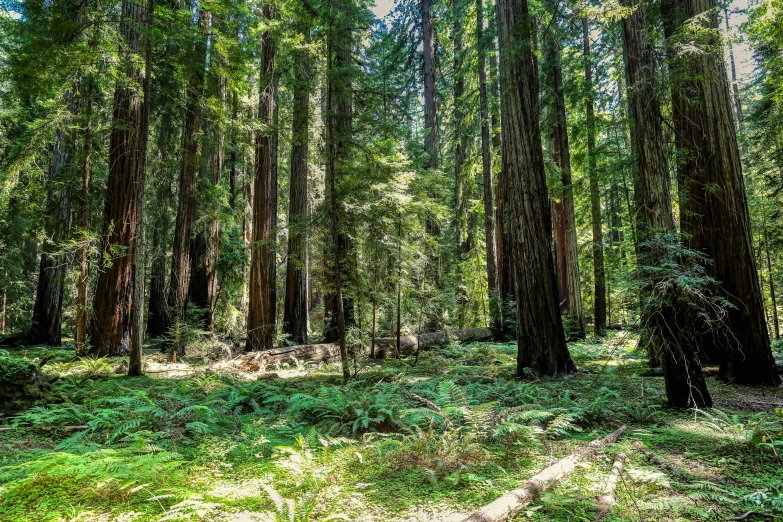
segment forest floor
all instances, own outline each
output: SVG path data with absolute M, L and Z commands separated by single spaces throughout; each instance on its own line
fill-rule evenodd
M 280 370 L 277 377 L 242 373 L 225 364 L 208 366 L 202 357 L 191 357 L 172 367 L 160 354 L 149 353 L 146 378 L 123 377 L 121 360 L 74 360 L 71 349 L 27 348 L 0 355 L 27 359 L 55 356 L 43 370 L 60 375 L 46 404 L 0 421 L 0 499 L 0 521 L 294 520 L 298 522 L 334 519 L 361 521 L 456 521 L 524 482 L 547 465 L 626 423 L 628 430 L 618 443 L 606 447 L 521 512 L 517 520 L 559 521 L 594 520 L 601 492 L 618 451 L 629 457 L 617 487 L 617 503 L 605 520 L 723 520 L 753 511 L 783 518 L 783 469 L 777 455 L 783 448 L 783 390 L 729 386 L 707 379 L 717 407 L 703 411 L 676 411 L 666 407 L 662 377 L 642 377 L 647 369 L 631 335 L 620 331 L 601 341 L 569 344 L 580 373 L 563 379 L 514 380 L 516 345 L 481 343 L 422 351 L 419 360 L 387 360 L 380 364 L 358 363 L 358 376 L 346 387 L 340 385 L 339 366 L 310 365 Z M 669 465 L 657 466 L 631 444 L 635 439 Z

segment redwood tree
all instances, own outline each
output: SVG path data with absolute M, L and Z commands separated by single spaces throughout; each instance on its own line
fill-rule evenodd
M 201 99 L 204 90 L 207 43 L 211 14 L 203 7 L 199 9 L 198 24 L 200 31 L 192 50 L 190 77 L 187 86 L 187 100 L 185 114 L 185 127 L 183 137 L 183 152 L 179 183 L 179 192 L 172 253 L 172 266 L 169 282 L 167 328 L 175 322 L 183 319 L 187 303 L 190 273 L 191 243 L 191 230 L 194 217 L 195 203 L 194 195 L 198 168 L 199 140 L 201 125 L 202 106 Z
M 484 0 L 476 0 L 476 7 L 477 18 L 476 23 L 476 37 L 478 53 L 478 70 L 480 105 L 483 190 L 485 245 L 490 314 L 490 326 L 497 331 L 502 325 L 498 286 L 498 276 L 496 250 L 493 184 L 492 144 L 490 139 L 491 125 L 489 110 L 488 90 L 486 68 L 488 40 L 484 31 Z
M 118 355 L 129 350 L 134 277 L 133 268 L 135 261 L 139 203 L 143 193 L 144 163 L 142 155 L 146 138 L 142 135 L 147 126 L 144 118 L 149 114 L 144 105 L 149 103 L 149 98 L 143 96 L 138 86 L 144 85 L 145 70 L 132 55 L 140 55 L 145 47 L 143 33 L 146 29 L 152 4 L 150 0 L 140 4 L 124 0 L 121 9 L 120 31 L 122 44 L 126 46 L 130 55 L 125 63 L 125 73 L 130 81 L 123 79 L 119 81 L 115 90 L 109 153 L 109 171 L 101 247 L 101 260 L 92 309 L 92 319 L 90 325 L 91 353 L 99 356 Z
M 272 348 L 275 319 L 272 310 L 272 295 L 270 283 L 270 256 L 272 232 L 272 180 L 273 176 L 272 155 L 272 128 L 274 120 L 275 91 L 274 62 L 276 47 L 273 36 L 267 26 L 261 36 L 261 48 L 262 56 L 260 78 L 259 111 L 258 116 L 263 126 L 256 138 L 256 156 L 252 205 L 253 213 L 249 294 L 249 305 L 247 323 L 246 350 L 263 350 Z M 266 2 L 263 9 L 263 18 L 268 23 L 275 19 L 275 6 L 270 2 Z
M 293 99 L 292 120 L 289 211 L 288 216 L 288 248 L 283 326 L 283 332 L 291 336 L 291 340 L 296 344 L 306 344 L 308 335 L 307 280 L 307 237 L 308 199 L 308 164 L 310 77 L 310 52 L 305 48 L 296 50 L 295 79 Z M 303 29 L 305 44 L 309 43 L 309 26 Z
M 556 190 L 552 204 L 554 231 L 556 270 L 560 308 L 568 318 L 569 335 L 578 338 L 584 337 L 584 325 L 575 220 L 570 153 L 563 86 L 560 45 L 558 39 L 558 14 L 544 35 L 544 80 L 546 107 L 546 130 L 549 141 L 549 151 L 560 172 L 561 186 Z
M 582 18 L 583 53 L 585 74 L 585 90 L 584 95 L 587 132 L 588 173 L 589 177 L 592 227 L 592 242 L 594 289 L 594 331 L 597 336 L 603 335 L 606 325 L 606 291 L 601 206 L 596 154 L 596 127 L 594 105 L 594 89 L 592 71 L 592 60 L 590 48 L 589 24 L 587 18 Z
M 723 58 L 723 48 L 719 39 L 719 21 L 714 0 L 667 0 L 662 6 L 665 19 L 665 30 L 670 41 L 704 47 L 707 51 L 696 53 L 678 51 L 674 45 L 670 47 L 673 116 L 676 146 L 679 154 L 678 175 L 680 190 L 681 226 L 686 246 L 705 255 L 704 267 L 706 274 L 718 280 L 731 306 L 726 311 L 726 334 L 713 324 L 703 324 L 702 346 L 710 360 L 720 362 L 720 379 L 741 384 L 774 385 L 780 382 L 771 350 L 752 242 L 749 212 L 732 112 L 730 93 Z M 690 27 L 683 31 L 683 24 L 697 21 L 697 31 Z
M 506 176 L 507 198 L 510 216 L 510 247 L 514 262 L 514 278 L 517 307 L 517 376 L 523 376 L 527 367 L 536 376 L 546 375 L 561 376 L 576 370 L 567 347 L 557 301 L 557 292 L 553 262 L 551 254 L 552 232 L 541 139 L 539 132 L 538 72 L 533 47 L 533 20 L 528 8 L 527 0 L 497 0 L 497 16 L 499 33 L 503 171 Z
M 675 228 L 672 210 L 668 167 L 663 145 L 662 119 L 658 96 L 654 85 L 656 66 L 655 53 L 648 36 L 645 9 L 639 0 L 623 0 L 623 6 L 635 9 L 623 22 L 623 36 L 628 92 L 628 106 L 633 125 L 633 136 L 637 164 L 636 175 L 637 227 L 639 272 L 643 279 L 643 316 L 650 346 L 659 359 L 664 372 L 668 403 L 674 407 L 704 407 L 712 404 L 695 348 L 693 336 L 693 313 L 681 298 L 677 286 L 668 281 L 664 268 L 678 263 L 666 243 L 671 243 Z
M 67 263 L 65 257 L 57 254 L 57 250 L 69 231 L 71 206 L 70 202 L 72 190 L 67 176 L 72 162 L 72 142 L 62 130 L 57 130 L 47 178 L 47 200 L 45 222 L 45 238 L 40 258 L 38 281 L 29 339 L 30 344 L 44 344 L 58 347 L 61 343 L 62 307 L 65 277 L 67 270 Z

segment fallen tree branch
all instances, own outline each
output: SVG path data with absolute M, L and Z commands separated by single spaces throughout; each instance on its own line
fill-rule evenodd
M 623 471 L 626 458 L 623 453 L 618 453 L 615 458 L 612 468 L 601 497 L 599 497 L 599 509 L 595 517 L 595 521 L 601 521 L 608 515 L 616 501 L 616 488 L 619 478 Z
M 494 501 L 465 518 L 462 522 L 502 522 L 517 515 L 522 509 L 536 498 L 554 482 L 569 476 L 576 468 L 580 460 L 594 456 L 597 449 L 617 441 L 627 427 L 623 426 L 603 439 L 597 439 L 566 457 L 548 466 L 519 487 L 506 493 Z
M 748 511 L 742 515 L 735 517 L 729 517 L 725 520 L 732 520 L 737 521 L 746 520 L 754 516 L 758 516 L 762 518 L 769 519 L 773 519 L 777 518 L 773 515 L 754 511 Z
M 635 448 L 649 458 L 654 463 L 663 469 L 678 477 L 683 478 L 684 476 L 682 472 L 678 469 L 665 461 L 650 451 L 638 440 L 633 440 L 632 444 Z

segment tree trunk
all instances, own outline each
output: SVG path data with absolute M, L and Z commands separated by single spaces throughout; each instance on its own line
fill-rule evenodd
M 273 176 L 272 153 L 272 128 L 274 121 L 275 90 L 274 65 L 276 45 L 274 40 L 268 29 L 261 36 L 262 56 L 260 82 L 259 109 L 258 118 L 264 126 L 256 138 L 256 155 L 253 202 L 253 223 L 252 230 L 249 303 L 246 350 L 266 350 L 273 348 L 274 320 L 272 305 L 272 293 L 270 285 L 270 256 L 272 236 L 272 180 Z M 266 2 L 263 9 L 263 18 L 270 23 L 276 16 L 275 6 Z
M 499 331 L 502 323 L 498 287 L 498 278 L 495 231 L 495 214 L 493 197 L 492 164 L 492 144 L 490 140 L 490 122 L 486 68 L 487 42 L 484 32 L 484 0 L 476 0 L 477 21 L 478 71 L 480 103 L 482 160 L 485 245 L 487 272 L 490 327 L 494 330 Z
M 457 262 L 455 287 L 458 312 L 458 323 L 461 328 L 465 328 L 466 310 L 468 303 L 467 290 L 463 279 L 461 263 L 465 260 L 469 247 L 465 228 L 467 224 L 467 197 L 464 192 L 468 185 L 463 168 L 467 144 L 467 134 L 464 128 L 464 118 L 463 97 L 465 93 L 465 79 L 462 66 L 464 60 L 462 42 L 462 21 L 463 13 L 461 0 L 452 0 L 452 15 L 454 19 L 452 33 L 454 52 L 453 66 L 454 74 L 453 96 L 454 112 L 453 116 L 454 132 L 454 224 L 456 262 Z
M 328 154 L 327 177 L 327 196 L 333 263 L 330 270 L 334 291 L 331 301 L 335 308 L 334 316 L 337 322 L 337 330 L 344 384 L 350 379 L 350 373 L 346 339 L 346 313 L 343 292 L 344 259 L 346 254 L 347 240 L 341 232 L 343 226 L 337 178 L 345 175 L 347 169 L 349 146 L 352 135 L 352 88 L 350 78 L 352 74 L 346 70 L 351 69 L 352 43 L 353 36 L 350 22 L 344 18 L 347 13 L 342 13 L 338 27 L 334 28 L 330 20 L 327 51 L 328 90 L 327 95 L 328 134 L 327 139 Z
M 703 253 L 707 258 L 703 264 L 706 275 L 713 277 L 720 283 L 726 298 L 734 306 L 727 309 L 725 323 L 728 331 L 723 334 L 715 324 L 704 324 L 702 339 L 709 359 L 721 362 L 719 378 L 740 384 L 773 385 L 780 383 L 770 345 L 752 241 L 750 219 L 735 129 L 732 119 L 731 100 L 724 67 L 722 48 L 716 38 L 719 26 L 714 0 L 668 0 L 662 5 L 665 31 L 669 39 L 678 36 L 683 25 L 697 19 L 702 30 L 710 32 L 710 36 L 698 36 L 694 45 L 709 45 L 708 52 L 683 54 L 670 49 L 673 117 L 676 144 L 680 158 L 678 168 L 681 208 L 681 226 L 687 248 Z M 693 38 L 690 27 L 685 38 Z
M 728 41 L 729 54 L 731 71 L 731 80 L 736 113 L 736 119 L 739 132 L 744 134 L 745 130 L 744 125 L 744 121 L 742 109 L 742 104 L 740 96 L 737 78 L 732 43 Z M 729 37 L 730 32 L 728 9 L 724 7 L 724 12 L 726 32 L 726 36 Z
M 493 134 L 492 139 L 493 152 L 498 158 L 498 165 L 495 201 L 496 223 L 497 227 L 496 238 L 496 252 L 498 276 L 499 304 L 501 309 L 502 329 L 502 339 L 512 339 L 516 334 L 512 326 L 515 320 L 507 305 L 515 300 L 514 292 L 513 267 L 513 262 L 511 258 L 508 203 L 506 197 L 506 175 L 503 169 L 500 127 L 500 97 L 497 64 L 497 54 L 493 52 L 490 56 L 490 87 L 495 101 L 492 105 L 491 118 L 492 128 L 499 130 Z
M 130 56 L 125 65 L 126 73 L 133 82 L 120 81 L 115 89 L 113 116 L 109 153 L 109 170 L 101 249 L 101 260 L 111 259 L 100 268 L 92 308 L 93 314 L 90 326 L 91 352 L 98 356 L 113 356 L 123 354 L 129 349 L 133 292 L 133 266 L 135 262 L 138 221 L 138 206 L 143 191 L 144 159 L 142 155 L 147 112 L 144 106 L 147 102 L 136 85 L 144 85 L 146 71 Z M 120 34 L 131 55 L 139 55 L 145 50 L 143 32 L 148 23 L 152 0 L 139 4 L 123 0 Z
M 763 218 L 764 249 L 766 254 L 767 267 L 769 276 L 769 286 L 772 309 L 772 314 L 775 340 L 780 338 L 779 320 L 778 316 L 776 295 L 774 281 L 773 266 L 771 262 L 770 250 L 766 224 L 766 219 Z
M 665 280 L 659 269 L 677 262 L 671 259 L 671 252 L 663 244 L 676 231 L 672 213 L 669 174 L 663 146 L 662 118 L 654 81 L 656 67 L 654 50 L 648 38 L 645 11 L 639 0 L 623 0 L 623 6 L 636 9 L 623 22 L 623 32 L 626 72 L 629 90 L 629 106 L 633 127 L 637 165 L 636 191 L 637 209 L 638 262 L 642 276 L 646 281 L 643 290 L 643 316 L 650 345 L 661 361 L 669 404 L 674 407 L 709 407 L 712 403 L 693 344 L 692 333 L 691 311 L 681 303 L 670 285 L 653 299 L 652 292 Z
M 89 278 L 89 246 L 88 241 L 90 225 L 90 197 L 92 134 L 93 87 L 92 77 L 87 77 L 84 141 L 84 158 L 82 184 L 81 226 L 84 234 L 83 240 L 84 244 L 80 251 L 80 272 L 77 287 L 75 347 L 77 355 L 83 355 L 87 349 L 88 288 Z
M 428 168 L 438 168 L 438 130 L 436 102 L 435 55 L 434 35 L 432 21 L 433 0 L 421 0 L 422 31 L 423 37 L 423 72 L 424 94 L 424 130 L 425 134 L 424 149 L 428 156 Z
M 219 226 L 220 210 L 220 202 L 212 200 L 202 205 L 202 209 L 207 213 L 205 226 L 193 239 L 191 246 L 191 273 L 188 294 L 188 302 L 203 309 L 202 321 L 205 329 L 211 332 L 214 330 L 214 312 L 216 303 L 218 282 L 216 266 L 219 254 L 220 230 Z M 226 66 L 226 57 L 217 50 L 212 61 L 218 72 L 211 75 L 210 89 L 218 107 L 205 118 L 205 127 L 204 132 L 209 138 L 205 146 L 203 155 L 205 164 L 202 169 L 204 185 L 208 186 L 210 191 L 220 183 L 224 164 L 225 144 L 223 125 L 221 119 L 227 96 L 227 81 L 220 69 Z M 212 42 L 212 49 L 220 49 L 220 42 Z
M 207 42 L 211 17 L 210 12 L 202 8 L 199 12 L 198 20 L 201 36 L 196 43 L 193 51 L 191 63 L 193 67 L 187 89 L 188 95 L 185 118 L 185 127 L 183 141 L 183 157 L 179 183 L 179 193 L 172 254 L 172 268 L 169 282 L 167 328 L 176 322 L 184 320 L 189 288 L 191 256 L 191 231 L 195 210 L 195 192 L 197 176 L 202 107 L 201 99 L 204 90 L 205 70 L 207 55 Z
M 290 190 L 288 220 L 288 250 L 286 274 L 286 289 L 284 305 L 283 332 L 289 335 L 294 344 L 307 344 L 308 335 L 307 280 L 308 180 L 309 112 L 311 82 L 310 73 L 310 54 L 307 48 L 296 50 L 295 81 L 293 98 L 290 179 Z M 305 45 L 310 41 L 310 27 L 303 27 Z
M 544 36 L 545 70 L 544 84 L 547 88 L 548 94 L 545 98 L 548 102 L 547 118 L 550 143 L 550 152 L 560 171 L 562 187 L 553 203 L 553 211 L 555 230 L 555 247 L 557 268 L 558 296 L 561 310 L 569 320 L 567 325 L 569 337 L 584 338 L 584 326 L 578 256 L 569 144 L 568 137 L 561 63 L 561 52 L 558 37 L 559 32 L 556 19 Z
M 503 172 L 507 177 L 507 200 L 509 204 L 511 249 L 514 262 L 514 275 L 516 302 L 525 306 L 517 306 L 517 339 L 518 343 L 517 376 L 523 376 L 528 368 L 535 376 L 549 375 L 560 376 L 576 370 L 566 344 L 556 298 L 556 284 L 551 249 L 552 244 L 551 225 L 542 147 L 539 130 L 538 71 L 533 48 L 533 21 L 528 9 L 527 0 L 498 0 L 497 6 L 500 52 L 502 131 Z
M 349 171 L 349 152 L 353 135 L 352 115 L 353 111 L 353 96 L 350 75 L 346 71 L 352 67 L 352 47 L 353 37 L 351 29 L 347 23 L 335 28 L 334 43 L 334 64 L 337 71 L 332 79 L 332 108 L 327 111 L 333 118 L 334 157 L 327 169 L 336 167 L 337 171 L 332 173 L 337 193 L 331 196 L 335 205 L 341 206 L 341 183 Z M 337 212 L 336 244 L 331 249 L 339 251 L 339 262 L 340 282 L 342 299 L 338 306 L 337 287 L 332 285 L 334 293 L 330 292 L 324 296 L 327 322 L 323 339 L 328 342 L 338 341 L 340 337 L 338 316 L 342 314 L 345 327 L 349 328 L 355 325 L 354 300 L 346 295 L 345 288 L 347 282 L 352 282 L 355 272 L 355 254 L 350 234 L 347 230 L 349 225 L 343 212 Z M 338 312 L 341 307 L 344 312 Z
M 47 211 L 45 219 L 45 237 L 40 260 L 38 282 L 29 335 L 29 343 L 59 346 L 61 342 L 62 305 L 67 262 L 64 256 L 56 254 L 61 242 L 67 237 L 70 225 L 71 187 L 68 177 L 72 162 L 72 140 L 61 130 L 57 130 L 47 179 Z M 66 93 L 67 103 L 72 103 L 73 93 Z
M 146 253 L 147 249 L 146 240 L 145 214 L 146 202 L 145 197 L 146 175 L 146 164 L 149 136 L 149 120 L 151 100 L 151 38 L 148 29 L 142 37 L 142 49 L 145 66 L 144 80 L 142 85 L 143 91 L 143 97 L 140 126 L 139 152 L 140 188 L 138 195 L 138 219 L 136 247 L 136 254 L 132 268 L 133 293 L 132 310 L 131 340 L 128 371 L 128 376 L 143 376 L 142 354 L 145 330 L 144 319 L 144 304 L 146 273 Z M 149 0 L 145 23 L 148 28 L 152 28 L 152 19 L 154 11 L 154 0 Z
M 589 174 L 593 243 L 592 247 L 594 270 L 594 331 L 597 336 L 603 336 L 606 325 L 606 293 L 600 193 L 595 148 L 595 136 L 594 91 L 593 82 L 588 19 L 583 17 L 582 22 L 583 46 L 586 90 L 585 95 L 585 107 L 587 126 L 588 170 Z

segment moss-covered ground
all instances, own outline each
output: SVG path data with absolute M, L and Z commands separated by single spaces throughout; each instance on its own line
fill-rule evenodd
M 783 390 L 729 386 L 708 378 L 717 407 L 703 411 L 675 411 L 666 406 L 662 377 L 642 377 L 647 369 L 631 335 L 620 332 L 601 342 L 571 343 L 570 348 L 581 373 L 562 379 L 515 380 L 515 345 L 491 344 L 454 345 L 421 353 L 418 362 L 388 360 L 381 364 L 357 364 L 358 374 L 347 387 L 340 384 L 338 367 L 312 366 L 272 378 L 208 368 L 194 359 L 186 371 L 151 373 L 139 379 L 122 376 L 120 360 L 76 360 L 71 349 L 28 348 L 0 355 L 0 360 L 54 356 L 43 369 L 61 376 L 44 404 L 0 420 L 0 521 L 308 520 L 400 521 L 457 520 L 521 483 L 553 461 L 626 423 L 628 433 L 522 511 L 518 520 L 561 521 L 592 520 L 616 452 L 629 456 L 617 488 L 617 503 L 605 520 L 724 520 L 750 511 L 783 516 L 783 472 L 777 454 L 783 450 Z M 636 439 L 681 473 L 659 468 L 631 445 Z

